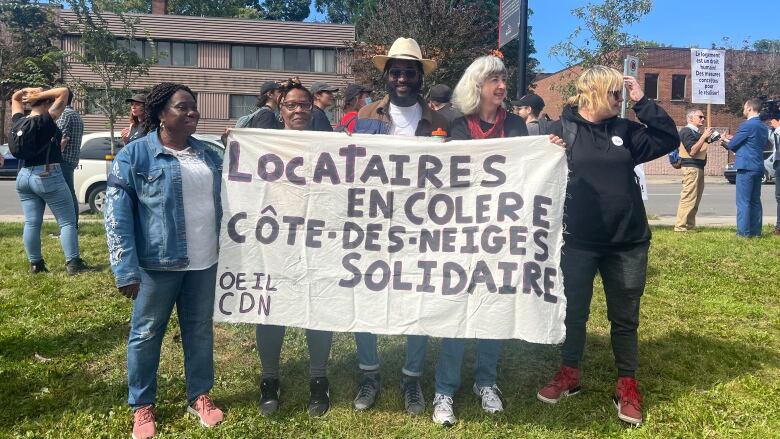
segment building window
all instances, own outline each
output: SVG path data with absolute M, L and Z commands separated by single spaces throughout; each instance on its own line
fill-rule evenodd
M 158 65 L 173 66 L 197 66 L 197 43 L 190 43 L 163 41 L 155 41 L 158 61 Z
M 672 81 L 671 100 L 676 101 L 682 101 L 685 97 L 686 81 L 687 75 L 672 75 Z
M 644 92 L 646 96 L 650 99 L 654 99 L 654 100 L 658 99 L 658 74 L 653 74 L 647 73 L 649 74 L 645 74 L 644 88 Z
M 229 95 L 229 118 L 234 119 L 250 114 L 256 109 L 256 96 L 252 95 Z
M 285 48 L 279 47 L 233 45 L 231 49 L 231 69 L 259 69 L 264 70 L 313 72 L 328 73 L 336 73 L 336 51 L 332 49 Z

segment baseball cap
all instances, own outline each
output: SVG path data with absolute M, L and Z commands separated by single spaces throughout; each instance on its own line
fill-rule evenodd
M 346 102 L 348 102 L 363 93 L 371 93 L 373 89 L 357 84 L 349 84 L 346 88 L 344 92 L 344 98 Z
M 530 107 L 534 110 L 535 114 L 539 112 L 544 108 L 545 104 L 542 98 L 535 94 L 528 94 L 517 100 L 510 101 L 513 106 L 520 106 L 518 107 L 526 106 Z
M 313 95 L 317 93 L 325 91 L 330 92 L 336 92 L 339 90 L 337 87 L 333 87 L 323 82 L 316 82 L 310 87 L 310 91 Z
M 135 94 L 130 98 L 126 99 L 126 102 L 129 103 L 136 102 L 140 103 L 145 104 L 146 98 L 146 94 Z
M 438 84 L 431 87 L 428 96 L 429 100 L 441 103 L 445 103 L 450 102 L 452 94 L 452 89 L 448 86 L 444 84 Z
M 263 95 L 270 91 L 276 90 L 280 88 L 280 86 L 277 82 L 273 81 L 268 81 L 264 83 L 263 83 L 260 89 L 260 95 Z

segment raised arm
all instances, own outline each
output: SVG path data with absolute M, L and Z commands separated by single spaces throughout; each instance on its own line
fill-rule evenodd
M 53 99 L 54 103 L 50 107 L 48 111 L 53 120 L 58 119 L 64 110 L 69 96 L 69 92 L 67 88 L 61 87 L 42 91 L 39 89 L 27 89 L 30 90 L 25 97 L 26 102 L 33 104 L 39 101 L 44 100 Z

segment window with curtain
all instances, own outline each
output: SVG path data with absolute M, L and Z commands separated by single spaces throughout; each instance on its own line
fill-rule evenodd
M 251 113 L 256 110 L 256 96 L 252 95 L 230 95 L 229 100 L 229 118 L 233 119 L 238 118 Z

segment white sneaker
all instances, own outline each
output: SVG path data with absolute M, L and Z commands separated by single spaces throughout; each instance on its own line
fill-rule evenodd
M 474 393 L 481 398 L 481 405 L 483 410 L 488 413 L 496 413 L 501 412 L 504 410 L 501 392 L 497 385 L 480 387 L 475 383 L 473 386 Z
M 435 423 L 447 427 L 452 426 L 458 421 L 454 413 L 453 404 L 453 399 L 450 397 L 436 392 L 433 402 L 433 413 L 432 418 Z

